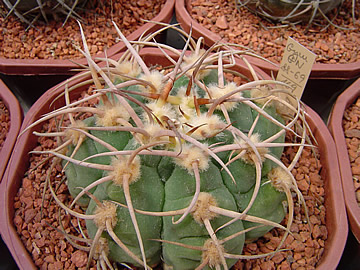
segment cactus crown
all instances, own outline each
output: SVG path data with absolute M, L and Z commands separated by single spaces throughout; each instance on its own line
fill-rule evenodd
M 92 95 L 71 101 L 72 92 L 85 84 L 77 84 L 68 89 L 66 83 L 64 94 L 66 105 L 46 115 L 32 124 L 30 128 L 53 117 L 69 120 L 59 122 L 56 133 L 46 133 L 41 136 L 57 136 L 60 143 L 53 151 L 40 151 L 32 153 L 47 153 L 56 160 L 61 159 L 66 173 L 69 191 L 74 198 L 71 205 L 62 204 L 49 183 L 54 199 L 68 212 L 80 218 L 86 219 L 88 233 L 91 238 L 89 259 L 96 258 L 103 267 L 108 261 L 105 256 L 112 260 L 149 268 L 159 263 L 161 258 L 175 269 L 230 268 L 239 258 L 252 258 L 241 254 L 245 239 L 252 239 L 261 236 L 275 226 L 286 231 L 283 241 L 290 230 L 293 213 L 293 199 L 290 191 L 295 191 L 302 202 L 302 196 L 290 171 L 294 167 L 307 138 L 305 133 L 297 134 L 293 126 L 303 123 L 302 130 L 308 129 L 300 104 L 295 108 L 277 97 L 278 86 L 282 83 L 271 80 L 259 80 L 253 69 L 247 75 L 250 81 L 237 84 L 229 81 L 225 76 L 232 77 L 240 75 L 237 62 L 243 60 L 245 67 L 251 67 L 244 57 L 246 51 L 235 50 L 219 43 L 207 50 L 200 49 L 202 38 L 195 42 L 192 36 L 174 27 L 188 39 L 182 52 L 152 41 L 156 33 L 143 37 L 138 41 L 130 43 L 118 29 L 119 36 L 128 48 L 117 61 L 107 58 L 105 67 L 95 63 L 88 52 L 84 35 L 84 55 L 88 60 L 89 70 L 78 76 L 91 76 L 93 85 Z M 172 66 L 158 68 L 146 65 L 140 54 L 145 47 L 157 47 Z M 284 146 L 299 146 L 299 153 L 288 168 L 280 160 Z M 282 205 L 283 200 L 289 205 L 289 221 L 284 228 L 280 223 L 285 215 Z M 297 144 L 284 142 L 286 131 L 302 139 Z M 81 215 L 72 210 L 75 203 L 82 205 L 87 213 Z M 265 89 L 266 102 L 258 103 L 260 89 Z M 83 105 L 93 99 L 100 101 L 95 107 Z M 97 252 L 99 245 L 107 245 L 108 252 L 101 253 Z M 279 102 L 288 110 L 281 109 L 281 116 L 275 109 Z M 79 123 L 78 118 L 86 113 L 89 117 Z M 280 167 L 282 174 L 273 173 Z M 256 98 L 252 97 L 251 91 L 256 92 Z M 265 199 L 272 203 L 262 204 Z M 120 68 L 124 62 L 127 68 Z

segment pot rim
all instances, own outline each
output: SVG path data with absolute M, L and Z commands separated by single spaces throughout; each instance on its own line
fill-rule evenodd
M 348 232 L 348 222 L 347 218 L 342 186 L 340 182 L 341 177 L 339 168 L 335 143 L 326 125 L 319 115 L 313 110 L 310 107 L 306 106 L 306 114 L 308 123 L 319 146 L 318 148 L 322 150 L 320 159 L 322 164 L 321 175 L 325 183 L 324 190 L 333 198 L 325 197 L 326 211 L 326 221 L 332 220 L 330 224 L 326 224 L 328 231 L 328 237 L 324 252 L 316 269 L 319 270 L 335 269 L 340 261 L 343 252 L 346 244 Z M 329 211 L 334 216 L 331 217 Z M 327 167 L 324 166 L 326 163 Z
M 71 59 L 63 59 L 65 60 L 57 59 L 9 59 L 0 57 L 0 72 L 4 74 L 11 75 L 73 75 L 76 73 L 71 69 L 77 69 L 79 64 L 87 64 L 87 61 L 85 57 L 74 60 L 76 61 L 71 61 Z M 172 17 L 174 12 L 175 0 L 166 0 L 165 4 L 157 16 L 153 17 L 152 22 L 147 22 L 126 37 L 129 41 L 136 40 L 144 33 L 153 33 L 161 27 L 160 25 L 153 23 L 154 22 L 169 23 Z M 97 57 L 110 57 L 124 50 L 126 47 L 123 42 L 119 42 L 107 49 L 106 54 L 103 52 L 95 56 Z
M 351 84 L 342 94 L 341 93 L 335 102 L 331 112 L 328 125 L 334 139 L 337 150 L 337 154 L 340 168 L 341 179 L 344 192 L 344 197 L 350 225 L 352 231 L 356 239 L 360 244 L 360 209 L 355 196 L 355 189 L 353 183 L 353 177 L 350 162 L 348 158 L 348 152 L 342 123 L 345 110 L 360 97 L 360 78 Z
M 0 165 L 0 184 L 1 182 L 5 171 L 14 146 L 20 129 L 23 117 L 23 112 L 21 107 L 17 99 L 13 93 L 9 89 L 0 78 L 0 98 L 6 106 L 10 114 L 10 127 L 4 143 L 0 151 L 1 160 Z
M 188 11 L 189 0 L 177 0 L 175 4 L 175 9 L 176 17 L 182 28 L 186 31 L 189 31 L 191 27 L 194 38 L 204 37 L 204 41 L 207 46 L 211 46 L 216 42 L 222 39 L 220 36 L 204 27 L 196 21 L 191 17 Z M 352 63 L 341 63 L 337 64 L 321 63 L 314 63 L 310 75 L 310 79 L 346 79 L 344 80 L 355 78 L 360 75 L 360 61 Z M 264 60 L 254 57 L 250 57 L 252 63 L 262 68 L 266 73 L 270 75 L 274 74 L 276 75 L 279 70 L 279 63 L 272 64 Z
M 307 118 L 315 136 L 321 147 L 321 156 L 323 167 L 328 166 L 322 170 L 326 185 L 325 192 L 329 191 L 329 195 L 325 197 L 325 203 L 327 207 L 326 219 L 331 221 L 326 225 L 329 232 L 325 247 L 324 253 L 319 265 L 319 269 L 335 269 L 340 259 L 345 246 L 348 230 L 345 207 L 341 190 L 343 190 L 339 181 L 340 175 L 338 166 L 334 166 L 337 162 L 335 146 L 331 136 L 323 121 L 313 110 L 305 106 Z M 11 166 L 7 167 L 5 180 L 0 186 L 0 192 L 5 193 L 0 198 L 0 213 L 0 231 L 4 240 L 18 265 L 22 269 L 35 268 L 33 261 L 19 237 L 13 224 L 14 208 L 10 207 L 13 203 L 15 194 L 16 194 L 21 183 L 24 173 L 28 167 L 27 163 L 20 160 L 33 148 L 36 143 L 37 138 L 31 133 L 36 127 L 21 135 L 17 141 L 11 160 Z M 30 109 L 26 115 L 21 130 L 22 130 L 41 115 L 49 111 L 49 105 L 52 99 L 64 90 L 61 88 L 56 89 L 57 85 L 43 94 L 38 100 Z M 146 61 L 150 61 L 151 57 L 154 62 L 163 65 L 164 58 L 159 60 L 162 54 L 159 49 L 153 48 L 145 48 L 139 52 Z M 265 78 L 270 78 L 264 72 L 255 67 Z M 76 83 L 87 78 L 79 79 L 72 83 Z M 244 65 L 240 65 L 243 70 L 248 68 Z M 157 55 L 153 53 L 157 51 Z M 38 108 L 42 105 L 42 109 Z

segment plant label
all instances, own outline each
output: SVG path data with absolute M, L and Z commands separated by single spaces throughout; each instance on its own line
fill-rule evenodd
M 283 57 L 281 62 L 280 67 L 276 80 L 283 82 L 287 84 L 290 90 L 293 95 L 300 99 L 302 95 L 316 57 L 316 55 L 300 44 L 293 39 L 289 37 L 285 48 Z M 294 99 L 292 99 L 287 101 L 291 102 L 295 107 L 298 107 Z

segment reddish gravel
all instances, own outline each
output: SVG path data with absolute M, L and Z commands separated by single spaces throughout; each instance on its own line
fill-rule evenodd
M 353 30 L 343 31 L 330 25 L 325 31 L 322 26 L 318 26 L 314 24 L 306 34 L 305 31 L 307 25 L 302 25 L 298 24 L 292 27 L 279 27 L 274 28 L 274 24 L 268 22 L 260 19 L 245 8 L 240 8 L 239 12 L 236 7 L 235 1 L 219 0 L 188 0 L 191 5 L 190 15 L 199 23 L 208 29 L 217 34 L 226 42 L 234 43 L 246 46 L 269 60 L 280 63 L 284 48 L 288 37 L 290 36 L 318 55 L 316 61 L 320 63 L 350 63 L 360 61 L 360 53 L 359 49 L 360 39 L 360 1 L 356 1 L 355 12 L 357 18 L 354 24 L 351 15 L 351 6 L 352 0 L 345 0 L 339 14 L 334 21 L 334 24 L 344 27 L 355 29 Z M 323 24 L 327 24 L 324 20 Z
M 0 18 L 0 57 L 15 59 L 72 59 L 81 58 L 82 54 L 74 48 L 74 44 L 78 45 L 82 43 L 78 23 L 74 20 L 69 20 L 64 27 L 62 27 L 63 21 L 52 21 L 47 25 L 37 25 L 26 32 L 26 25 L 22 24 L 17 18 L 11 16 L 5 21 L 2 15 Z M 153 19 L 161 10 L 166 0 L 155 0 L 151 1 L 141 0 L 134 1 L 120 0 L 113 0 L 111 1 L 98 1 L 103 3 L 103 8 L 99 3 L 97 8 L 89 11 L 82 15 L 87 24 L 82 24 L 91 54 L 94 55 L 101 52 L 117 43 L 120 39 L 111 21 L 115 21 L 125 36 L 128 35 L 145 23 L 141 19 L 149 20 Z M 4 7 L 0 5 L 0 14 L 6 14 Z

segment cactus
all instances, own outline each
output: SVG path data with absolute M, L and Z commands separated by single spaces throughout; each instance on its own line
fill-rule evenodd
M 84 7 L 87 1 L 88 0 L 21 0 L 3 0 L 3 2 L 9 11 L 6 17 L 14 13 L 21 21 L 29 26 L 33 26 L 35 22 L 42 19 L 44 22 L 48 23 L 50 16 L 56 20 L 60 20 L 60 17 L 65 17 L 63 25 L 65 24 L 69 18 L 74 18 L 81 21 L 81 17 L 76 11 Z
M 317 0 L 303 0 L 305 1 L 293 0 L 286 1 L 282 0 L 251 0 L 249 1 L 235 0 L 237 8 L 244 6 L 252 12 L 261 17 L 271 21 L 285 24 L 304 23 L 308 24 L 307 25 L 306 31 L 316 19 L 325 19 L 327 23 L 335 26 L 343 30 L 343 27 L 335 25 L 327 15 L 343 4 L 343 0 L 327 0 L 323 1 Z M 353 19 L 355 22 L 355 0 L 352 0 L 352 13 Z
M 89 70 L 79 76 L 91 75 L 95 90 L 93 94 L 74 101 L 70 100 L 70 92 L 84 84 L 65 89 L 64 96 L 66 105 L 48 114 L 31 124 L 29 128 L 55 117 L 59 119 L 56 133 L 35 133 L 40 136 L 56 136 L 60 145 L 50 151 L 33 151 L 34 155 L 48 153 L 54 162 L 62 161 L 70 193 L 74 198 L 71 205 L 66 205 L 58 199 L 49 179 L 48 186 L 57 203 L 69 213 L 85 220 L 88 234 L 92 240 L 88 241 L 89 263 L 92 258 L 96 259 L 101 267 L 111 267 L 110 261 L 130 264 L 148 269 L 157 265 L 163 260 L 165 265 L 171 269 L 228 269 L 239 259 L 248 259 L 268 256 L 277 253 L 290 230 L 293 214 L 293 191 L 304 202 L 291 171 L 308 139 L 306 133 L 308 128 L 299 101 L 296 108 L 281 98 L 279 94 L 285 92 L 283 83 L 272 80 L 260 80 L 244 56 L 247 52 L 233 49 L 225 44 L 216 44 L 208 50 L 201 49 L 201 38 L 196 42 L 186 33 L 178 29 L 186 38 L 187 42 L 182 52 L 152 41 L 156 33 L 130 43 L 115 25 L 120 37 L 129 49 L 117 60 L 103 59 L 107 64 L 102 67 L 91 59 L 83 32 L 84 50 L 80 49 L 88 61 Z M 245 240 L 252 241 L 275 227 L 285 230 L 283 241 L 275 252 L 251 256 L 241 255 Z M 157 46 L 174 66 L 157 69 L 146 65 L 138 52 L 145 46 Z M 238 85 L 226 79 L 225 74 L 241 75 L 234 67 L 239 58 L 247 65 L 252 75 L 249 82 Z M 298 152 L 290 166 L 286 167 L 280 159 L 285 146 L 298 146 Z M 285 132 L 290 132 L 302 140 L 298 143 L 286 143 Z M 77 202 L 87 211 L 81 214 L 71 210 Z M 98 99 L 99 103 L 94 107 L 81 105 L 92 99 Z M 280 224 L 288 211 L 288 223 L 284 226 Z M 91 115 L 83 121 L 79 119 L 84 113 Z

